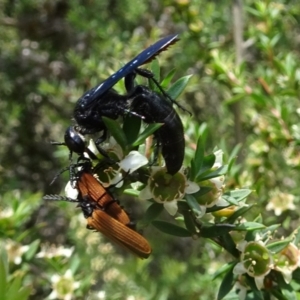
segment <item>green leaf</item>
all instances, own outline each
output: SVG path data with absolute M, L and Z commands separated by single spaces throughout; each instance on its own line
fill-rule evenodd
M 230 269 L 228 271 L 223 280 L 219 289 L 217 299 L 220 300 L 222 299 L 229 293 L 233 286 L 235 282 L 233 273 L 233 269 L 234 265 L 232 265 Z
M 26 260 L 28 260 L 32 259 L 36 252 L 40 244 L 40 240 L 36 240 L 30 244 L 29 247 L 28 251 L 26 251 L 25 256 Z
M 72 255 L 71 261 L 69 263 L 70 268 L 72 272 L 72 274 L 76 274 L 77 271 L 80 266 L 81 262 L 81 260 L 79 256 L 80 255 L 74 254 L 76 255 Z
M 252 299 L 259 300 L 264 300 L 263 294 L 262 291 L 258 290 L 256 286 L 256 284 L 253 277 L 247 276 L 246 279 L 247 279 L 246 283 L 249 285 L 250 289 L 252 292 L 254 296 L 254 299 L 252 296 Z
M 182 213 L 184 218 L 184 222 L 187 229 L 187 230 L 193 234 L 197 234 L 197 231 L 195 222 L 193 217 L 189 211 L 183 211 Z
M 29 286 L 25 287 L 23 287 L 19 290 L 17 295 L 16 296 L 15 300 L 25 300 L 29 299 L 29 297 L 32 291 L 32 288 Z M 12 300 L 14 299 L 9 299 Z
M 4 255 L 1 255 L 0 260 L 0 295 L 4 295 L 6 294 L 7 282 L 7 271 L 5 266 Z M 4 251 L 3 249 L 2 251 Z
M 241 149 L 242 148 L 242 144 L 237 144 L 239 145 L 236 145 L 232 151 L 228 160 L 228 170 L 230 171 L 234 164 L 236 160 L 238 153 Z
M 194 213 L 196 218 L 199 218 L 204 215 L 203 214 L 202 210 L 199 204 L 194 196 L 189 194 L 186 194 L 185 197 L 187 203 L 191 209 Z
M 138 146 L 143 143 L 144 143 L 145 139 L 154 133 L 158 129 L 165 124 L 161 123 L 155 123 L 153 124 L 149 124 L 145 129 L 132 144 L 132 147 L 134 147 Z
M 217 177 L 224 175 L 228 172 L 228 166 L 226 165 L 224 165 L 222 166 L 216 170 L 210 170 L 204 173 L 199 175 L 199 177 L 197 176 L 195 180 L 197 182 L 206 180 Z
M 126 189 L 122 192 L 125 194 L 130 196 L 137 197 L 139 196 L 140 191 L 135 189 Z
M 241 93 L 236 95 L 235 96 L 225 100 L 224 103 L 226 105 L 231 105 L 243 99 L 247 96 L 249 95 L 245 93 Z
M 280 287 L 280 290 L 276 290 L 279 292 L 275 294 L 277 295 L 277 299 L 284 300 L 296 300 L 297 298 L 295 294 L 294 289 L 290 284 L 286 283 L 282 275 L 283 274 L 278 272 L 274 274 L 276 277 L 275 281 L 276 280 L 278 284 L 278 287 Z M 277 289 L 272 289 L 272 293 L 273 292 Z
M 293 294 L 295 293 L 291 294 L 290 290 L 287 297 L 282 294 L 283 290 L 281 288 L 281 291 L 277 289 L 272 289 L 271 291 L 270 289 L 270 294 L 274 296 L 276 300 L 297 300 L 297 298 L 295 294 Z
M 213 275 L 212 280 L 214 280 L 223 274 L 229 272 L 236 264 L 236 262 L 231 262 L 229 263 L 228 263 L 224 265 L 220 268 L 218 268 L 218 269 Z
M 125 135 L 120 125 L 117 121 L 111 119 L 103 116 L 102 119 L 106 126 L 108 130 L 114 138 L 116 141 L 121 147 L 124 152 L 127 153 L 127 140 Z
M 300 268 L 297 268 L 292 274 L 292 276 L 293 280 L 295 280 L 299 285 L 300 283 Z
M 218 244 L 234 257 L 237 258 L 239 258 L 240 254 L 239 250 L 236 248 L 236 244 L 233 240 L 232 235 L 231 237 L 230 233 L 226 233 L 226 234 L 219 237 L 218 238 Z
M 267 248 L 273 253 L 278 253 L 288 246 L 291 242 L 292 241 L 288 239 L 288 240 L 277 241 L 266 245 Z
M 202 136 L 199 136 L 197 143 L 197 147 L 196 149 L 194 158 L 191 161 L 191 171 L 190 178 L 193 182 L 194 181 L 196 177 L 198 172 L 202 167 L 203 162 L 204 158 L 204 144 L 202 138 Z
M 237 200 L 236 202 L 236 198 L 235 200 L 234 198 L 227 195 L 223 195 L 222 198 L 230 204 L 236 206 L 240 205 L 239 204 Z
M 224 193 L 223 197 L 226 196 L 226 197 L 228 196 L 235 199 L 238 203 L 239 202 L 243 200 L 252 193 L 252 190 L 248 189 L 237 189 L 239 190 L 234 190 Z M 224 199 L 226 199 L 225 197 Z
M 282 224 L 273 224 L 275 225 L 271 225 L 260 231 L 261 235 L 267 234 L 269 235 L 274 233 L 278 228 L 282 227 Z M 292 236 L 288 237 L 290 238 L 288 239 L 292 241 L 294 236 L 293 237 L 293 233 Z
M 266 98 L 265 94 L 256 94 L 255 92 L 251 94 L 250 97 L 259 105 L 265 105 L 266 99 Z
M 227 222 L 230 223 L 234 223 L 238 218 L 242 216 L 248 211 L 253 208 L 254 205 L 247 205 L 249 206 L 244 206 L 240 208 L 236 211 L 228 218 L 227 217 Z
M 128 140 L 128 144 L 132 144 L 137 138 L 140 130 L 141 124 L 141 118 L 128 114 L 124 117 L 123 126 L 123 130 L 126 136 L 127 142 Z
M 163 80 L 161 83 L 162 88 L 167 89 L 168 86 L 173 78 L 175 74 L 175 69 L 172 69 Z
M 191 237 L 191 233 L 186 229 L 184 228 L 171 223 L 155 220 L 157 221 L 152 221 L 151 224 L 161 231 L 167 234 L 180 237 Z
M 14 299 L 18 300 L 17 295 L 18 297 L 18 292 L 21 287 L 22 280 L 21 276 L 16 276 L 12 282 L 10 282 L 9 287 L 6 293 L 6 298 L 9 299 L 13 300 Z
M 238 206 L 240 201 L 244 200 L 247 196 L 251 194 L 252 191 L 248 189 L 242 189 L 238 190 L 235 190 L 227 192 L 222 195 L 222 198 L 229 203 L 233 205 Z
M 185 76 L 176 81 L 168 90 L 167 92 L 170 97 L 174 100 L 176 100 L 185 88 L 187 85 L 189 80 L 192 76 L 193 75 L 188 75 L 186 76 Z
M 292 234 L 294 234 L 294 244 L 297 245 L 300 243 L 300 226 L 296 228 Z
M 202 187 L 200 183 L 200 190 L 197 192 L 192 194 L 194 198 L 198 199 L 198 197 L 200 197 L 206 194 L 212 190 L 213 188 L 211 187 L 203 186 Z M 209 209 L 211 208 L 206 208 Z
M 265 225 L 259 223 L 253 222 L 247 222 L 240 224 L 236 225 L 236 226 L 235 230 L 238 231 L 251 231 L 260 229 L 264 229 L 265 227 Z
M 232 224 L 204 224 L 206 225 L 202 225 L 200 233 L 201 236 L 207 238 L 213 238 L 224 235 L 228 233 L 236 228 L 236 226 Z
M 160 82 L 160 68 L 159 63 L 157 59 L 154 59 L 151 63 L 151 68 L 150 66 L 151 71 L 153 74 L 155 79 L 159 82 Z M 150 78 L 150 82 L 154 83 L 153 82 L 153 80 L 152 82 Z
M 164 209 L 163 205 L 159 203 L 155 202 L 148 207 L 148 208 L 144 214 L 143 219 L 139 222 L 139 226 L 142 227 L 146 227 L 160 215 Z
M 200 168 L 201 173 L 203 173 L 208 170 L 210 170 L 213 166 L 215 162 L 216 158 L 217 157 L 213 154 L 209 154 L 211 155 L 204 156 L 203 163 L 201 169 Z

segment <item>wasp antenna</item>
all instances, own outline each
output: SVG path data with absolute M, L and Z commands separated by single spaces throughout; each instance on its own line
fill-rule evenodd
M 50 183 L 51 186 L 57 179 L 61 174 L 70 169 L 70 167 L 66 167 L 64 168 L 57 173 L 54 177 L 52 181 Z

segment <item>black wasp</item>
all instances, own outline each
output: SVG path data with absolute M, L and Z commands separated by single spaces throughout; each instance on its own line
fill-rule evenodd
M 75 107 L 74 114 L 74 118 L 77 124 L 68 128 L 65 134 L 65 144 L 69 147 L 70 153 L 74 152 L 81 154 L 87 150 L 84 140 L 84 135 L 103 131 L 103 135 L 95 141 L 98 146 L 106 137 L 106 128 L 101 116 L 105 116 L 114 119 L 127 113 L 133 114 L 143 118 L 146 123 L 160 122 L 165 123 L 155 136 L 162 148 L 162 153 L 166 161 L 167 169 L 170 174 L 174 174 L 180 169 L 183 159 L 184 146 L 183 127 L 180 119 L 170 103 L 166 98 L 176 103 L 163 90 L 153 76 L 151 72 L 138 67 L 149 62 L 160 53 L 179 40 L 177 35 L 171 35 L 160 40 L 143 51 L 118 71 L 100 84 L 85 93 L 78 101 Z M 160 90 L 161 94 L 155 92 L 144 86 L 135 86 L 134 81 L 136 74 L 140 75 L 154 81 Z M 121 78 L 125 78 L 126 95 L 120 95 L 112 88 Z M 136 102 L 138 98 L 141 103 Z M 129 105 L 131 101 L 134 105 Z M 174 137 L 173 142 L 170 140 Z
M 156 93 L 141 85 L 136 86 L 131 105 L 131 109 L 144 117 L 143 121 L 149 124 L 152 123 L 163 123 L 165 124 L 156 131 L 155 131 L 154 135 L 161 149 L 166 165 L 168 173 L 172 175 L 178 172 L 182 165 L 185 149 L 184 130 L 183 125 L 179 116 L 174 109 L 171 103 L 160 94 Z

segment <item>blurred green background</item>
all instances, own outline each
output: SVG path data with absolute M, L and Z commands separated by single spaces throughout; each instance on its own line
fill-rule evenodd
M 62 193 L 68 178 L 66 174 L 49 186 L 55 174 L 68 164 L 68 150 L 51 146 L 50 141 L 62 141 L 65 129 L 72 123 L 72 115 L 75 103 L 84 92 L 102 81 L 143 50 L 160 38 L 173 33 L 180 33 L 180 41 L 158 56 L 163 75 L 175 68 L 177 77 L 194 74 L 185 92 L 178 101 L 193 113 L 192 117 L 179 110 L 186 128 L 186 164 L 191 159 L 201 123 L 207 123 L 208 129 L 207 151 L 212 151 L 216 146 L 224 150 L 226 159 L 237 144 L 242 145 L 236 165 L 226 179 L 227 188 L 248 187 L 256 191 L 251 197 L 267 223 L 282 223 L 281 234 L 286 234 L 299 225 L 299 212 L 295 208 L 299 201 L 299 169 L 300 113 L 299 92 L 300 6 L 298 1 L 224 1 L 178 0 L 100 1 L 0 0 L 0 235 L 2 247 L 8 251 L 9 282 L 19 277 L 21 286 L 29 286 L 30 299 L 48 299 L 49 295 L 54 299 L 215 299 L 220 280 L 212 280 L 212 274 L 229 259 L 216 245 L 208 241 L 169 237 L 152 227 L 146 228 L 143 234 L 151 243 L 154 252 L 148 260 L 139 260 L 111 244 L 99 234 L 86 230 L 86 223 L 80 211 L 68 203 L 44 203 L 42 195 Z M 121 201 L 138 222 L 148 205 L 129 198 Z M 65 296 L 52 293 L 61 289 L 72 291 Z M 57 276 L 66 279 L 58 284 Z M 121 81 L 116 87 L 122 91 Z

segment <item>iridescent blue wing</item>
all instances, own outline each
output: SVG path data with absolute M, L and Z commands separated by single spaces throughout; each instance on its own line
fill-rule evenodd
M 178 38 L 178 34 L 174 35 L 170 35 L 158 41 L 143 51 L 119 70 L 97 86 L 86 92 L 79 100 L 84 99 L 85 105 L 91 106 L 93 102 L 97 101 L 100 97 L 117 83 L 121 79 L 131 73 L 135 70 L 142 65 L 147 63 L 154 59 L 159 53 L 167 49 L 171 45 L 175 43 L 179 40 Z

